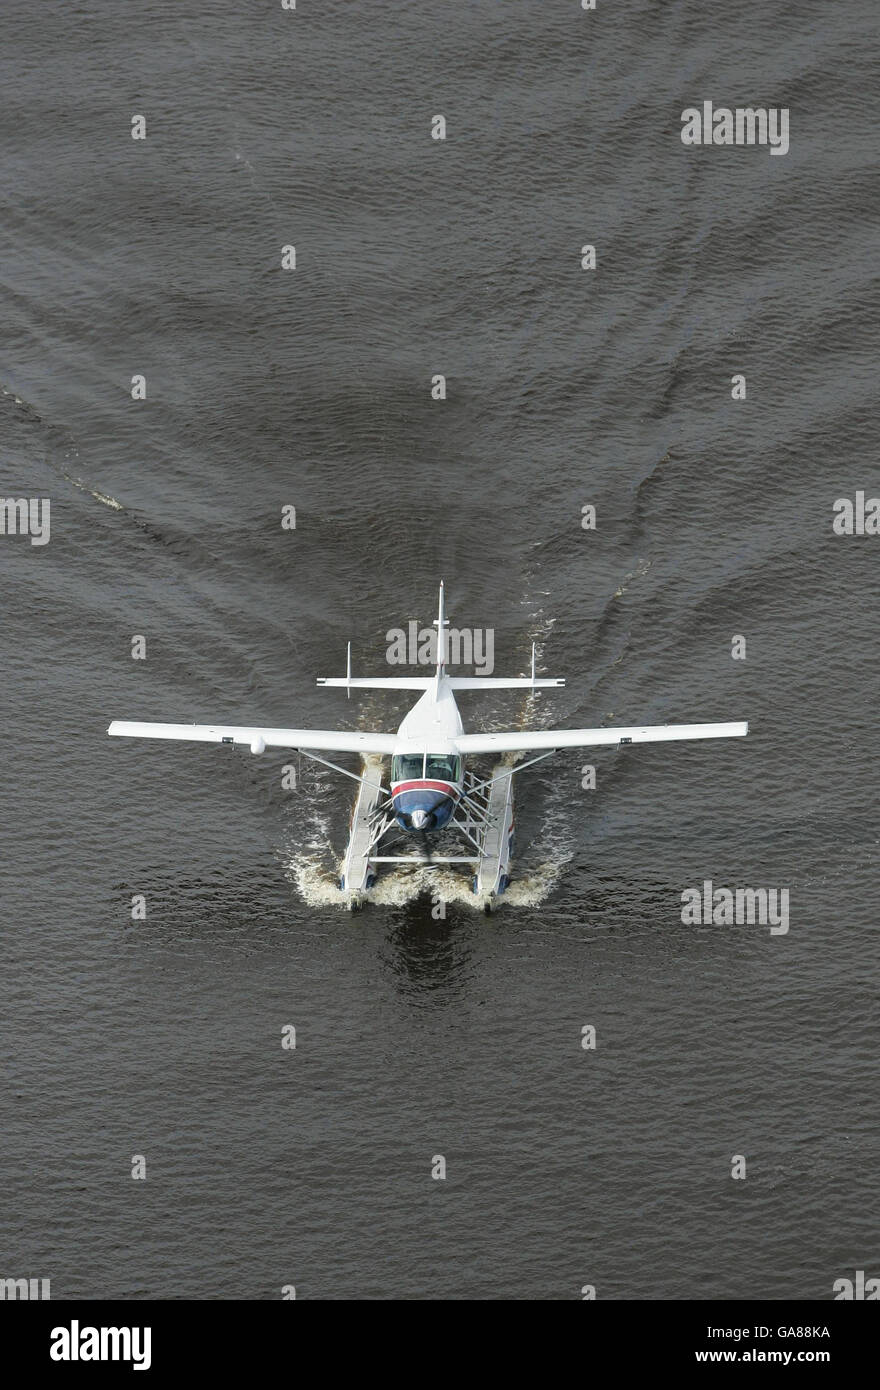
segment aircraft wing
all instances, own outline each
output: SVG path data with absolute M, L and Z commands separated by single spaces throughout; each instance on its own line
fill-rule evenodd
M 748 722 L 739 722 L 574 729 L 549 731 L 487 733 L 458 735 L 455 740 L 458 750 L 463 754 L 491 753 L 513 751 L 537 751 L 597 745 L 744 736 L 748 733 Z
M 260 746 L 345 752 L 377 753 L 390 754 L 398 741 L 395 735 L 378 733 L 254 727 L 247 726 L 180 724 L 145 722 L 113 721 L 107 730 L 110 736 L 139 737 L 249 745 L 257 751 L 263 751 Z

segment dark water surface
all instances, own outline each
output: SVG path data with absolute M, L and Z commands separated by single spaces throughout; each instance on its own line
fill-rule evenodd
M 294 15 L 272 6 L 11 2 L 5 21 L 0 491 L 51 499 L 51 543 L 1 537 L 4 749 L 0 1276 L 51 1277 L 53 1297 L 275 1298 L 291 1282 L 301 1298 L 571 1298 L 592 1283 L 601 1298 L 830 1298 L 832 1281 L 859 1268 L 878 1275 L 878 891 L 878 539 L 832 534 L 833 500 L 880 488 L 876 452 L 876 108 L 877 8 L 870 1 L 604 4 L 587 14 L 572 0 L 301 2 Z M 518 877 L 509 904 L 488 920 L 448 884 L 445 921 L 402 873 L 385 878 L 374 906 L 350 918 L 332 887 L 351 802 L 350 784 L 303 762 L 298 792 L 281 789 L 282 754 L 108 740 L 110 718 L 396 728 L 406 699 L 317 690 L 315 676 L 342 673 L 347 638 L 358 673 L 384 674 L 387 629 L 431 617 L 441 576 L 457 626 L 495 627 L 495 674 L 520 674 L 537 639 L 541 667 L 568 682 L 529 711 L 513 693 L 461 699 L 467 727 L 750 719 L 748 740 L 567 753 L 521 775 Z M 791 108 L 791 150 L 683 148 L 679 113 L 700 101 Z M 681 892 L 708 878 L 722 885 L 788 887 L 792 929 L 682 925 Z M 130 922 L 133 893 L 147 895 L 147 921 Z M 730 399 L 733 373 L 747 374 L 747 401 Z M 599 508 L 596 533 L 580 529 L 583 504 Z M 147 401 L 130 400 L 132 374 L 147 376 Z M 147 1182 L 131 1181 L 131 1155 L 147 1157 Z M 296 532 L 279 528 L 282 504 L 297 506 Z M 132 634 L 147 636 L 147 661 L 130 659 Z M 580 269 L 583 244 L 597 245 L 597 271 Z M 731 1155 L 747 1156 L 747 1180 L 730 1179 Z M 129 138 L 132 114 L 146 115 L 147 140 Z M 448 400 L 430 399 L 433 374 L 447 376 Z M 285 243 L 296 244 L 297 271 L 279 269 Z M 585 762 L 597 766 L 597 791 L 581 790 Z M 283 1025 L 297 1026 L 297 1051 L 281 1050 Z M 584 1024 L 598 1028 L 596 1052 L 580 1048 Z M 448 121 L 446 142 L 429 138 L 435 113 Z M 733 635 L 746 636 L 747 660 L 731 660 Z

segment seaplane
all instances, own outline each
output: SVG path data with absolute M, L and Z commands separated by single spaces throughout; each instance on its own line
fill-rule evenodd
M 358 782 L 346 852 L 340 868 L 339 887 L 345 903 L 352 910 L 362 906 L 384 865 L 463 866 L 472 874 L 472 890 L 488 914 L 509 888 L 514 847 L 514 776 L 562 749 L 746 736 L 748 722 L 653 725 L 477 733 L 465 733 L 455 696 L 460 691 L 515 689 L 532 692 L 565 686 L 564 678 L 537 678 L 535 644 L 532 648 L 530 675 L 518 678 L 449 675 L 444 587 L 441 582 L 435 646 L 436 667 L 432 675 L 353 678 L 349 641 L 345 677 L 318 678 L 318 685 L 355 690 L 420 691 L 420 696 L 395 733 L 121 721 L 112 721 L 107 732 L 112 736 L 197 741 L 246 746 L 257 756 L 272 748 L 292 749 Z M 473 756 L 526 755 L 530 758 L 497 764 L 487 776 L 466 765 Z M 365 771 L 356 774 L 323 756 L 327 753 L 361 753 Z M 453 834 L 459 854 L 436 854 L 432 837 L 447 831 Z M 372 770 L 366 760 L 390 759 L 390 775 Z

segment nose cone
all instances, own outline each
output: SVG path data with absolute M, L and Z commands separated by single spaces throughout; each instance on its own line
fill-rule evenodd
M 404 831 L 432 831 L 441 829 L 448 824 L 454 809 L 454 800 L 450 795 L 431 789 L 419 788 L 398 793 L 393 797 L 394 809 L 398 824 Z

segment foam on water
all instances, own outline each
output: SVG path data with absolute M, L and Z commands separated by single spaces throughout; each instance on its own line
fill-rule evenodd
M 302 826 L 290 825 L 287 830 L 286 843 L 281 852 L 286 878 L 294 884 L 304 902 L 311 906 L 346 906 L 346 898 L 337 885 L 342 865 L 334 861 L 332 846 L 332 828 L 330 816 L 321 809 L 319 796 L 307 793 L 308 812 Z
M 627 573 L 614 593 L 614 598 L 620 598 L 627 592 L 630 584 L 633 580 L 641 578 L 645 576 L 651 567 L 651 561 L 639 558 L 633 571 Z
M 50 459 L 45 460 L 53 470 L 73 486 L 113 510 L 124 511 L 124 505 L 112 497 L 94 488 L 77 475 L 70 472 L 63 464 L 57 465 Z M 13 390 L 0 384 L 0 395 L 22 408 L 23 412 L 32 420 L 40 425 L 44 423 L 42 418 L 34 406 Z M 71 447 L 64 450 L 64 463 L 77 454 L 76 449 Z M 61 433 L 55 429 L 56 434 Z

